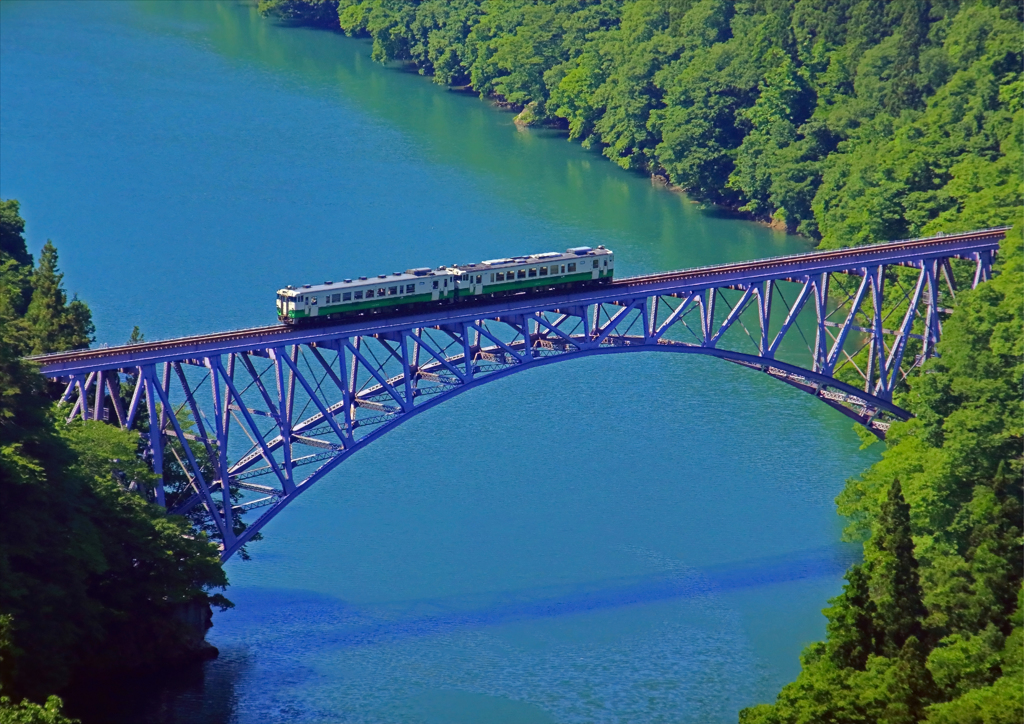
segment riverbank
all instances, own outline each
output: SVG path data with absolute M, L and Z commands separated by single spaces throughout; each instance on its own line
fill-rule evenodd
M 968 3 L 960 6 L 890 8 L 860 0 L 818 12 L 792 0 L 770 11 L 713 0 L 675 6 L 644 0 L 622 4 L 586 4 L 564 8 L 512 2 L 498 6 L 428 2 L 400 10 L 381 0 L 260 0 L 260 13 L 372 38 L 374 61 L 410 63 L 441 85 L 472 89 L 515 111 L 522 126 L 565 125 L 570 139 L 599 150 L 620 167 L 662 179 L 701 202 L 717 204 L 772 226 L 818 239 L 827 248 L 1012 223 L 1021 193 L 1022 111 L 1008 101 L 1021 76 L 1020 10 Z M 994 95 L 983 90 L 993 82 L 1006 90 Z M 927 175 L 906 172 L 922 164 L 932 170 Z

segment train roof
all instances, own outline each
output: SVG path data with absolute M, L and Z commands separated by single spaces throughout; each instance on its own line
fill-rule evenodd
M 587 247 L 572 247 L 563 252 L 549 252 L 513 257 L 487 260 L 471 264 L 458 265 L 458 269 L 468 269 L 480 267 L 487 267 L 511 264 L 524 264 L 558 258 L 562 259 L 588 255 L 609 254 L 613 252 L 600 244 L 597 248 Z

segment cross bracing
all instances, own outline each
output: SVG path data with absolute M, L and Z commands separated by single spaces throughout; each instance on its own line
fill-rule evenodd
M 806 254 L 616 280 L 608 285 L 536 296 L 523 295 L 429 309 L 403 317 L 368 316 L 329 326 L 292 328 L 285 325 L 39 357 L 42 373 L 64 381 L 68 418 L 104 419 L 142 432 L 156 478 L 149 495 L 172 512 L 187 515 L 222 544 L 222 557 L 228 559 L 293 499 L 364 446 L 419 413 L 472 388 L 530 368 L 585 356 L 657 351 L 714 356 L 763 373 L 813 395 L 882 437 L 892 421 L 910 417 L 892 401 L 901 383 L 935 353 L 944 318 L 956 304 L 957 278 L 972 286 L 988 277 L 1004 228 L 979 232 Z M 176 484 L 164 479 L 168 470 L 176 470 Z

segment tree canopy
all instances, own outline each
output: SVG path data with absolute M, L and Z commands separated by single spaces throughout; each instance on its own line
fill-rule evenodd
M 58 699 L 51 697 L 43 705 L 11 702 L 25 696 L 40 702 L 71 684 L 127 670 L 161 666 L 202 648 L 202 614 L 210 605 L 231 605 L 223 596 L 210 592 L 228 585 L 215 546 L 185 518 L 170 515 L 138 493 L 153 476 L 142 456 L 144 446 L 139 434 L 96 421 L 65 423 L 46 382 L 23 355 L 88 346 L 92 335 L 91 312 L 82 301 L 67 299 L 54 245 L 47 241 L 35 267 L 26 247 L 17 201 L 0 201 L 0 573 L 0 705 L 0 722 L 65 722 Z M 186 619 L 199 608 L 200 629 Z
M 525 0 L 259 0 L 262 13 L 372 37 L 374 60 L 409 62 L 441 84 L 467 87 L 525 109 L 519 120 L 526 124 L 556 124 L 568 129 L 569 138 L 599 150 L 622 168 L 660 175 L 698 199 L 730 206 L 835 247 L 1011 223 L 1018 219 L 1022 195 L 1024 10 L 1017 0 Z

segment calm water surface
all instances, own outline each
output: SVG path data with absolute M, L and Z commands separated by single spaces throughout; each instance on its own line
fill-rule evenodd
M 171 680 L 148 681 L 91 703 L 95 720 L 173 722 L 727 722 L 744 706 L 768 699 L 796 673 L 801 646 L 824 635 L 824 602 L 838 591 L 851 552 L 841 546 L 833 501 L 844 480 L 871 463 L 845 418 L 793 390 L 721 361 L 660 354 L 594 358 L 534 370 L 480 389 L 416 418 L 353 458 L 270 523 L 250 562 L 228 563 L 234 611 L 216 614 L 210 636 L 221 658 Z M 601 243 L 617 251 L 620 274 L 639 273 L 800 251 L 805 241 L 699 209 L 547 131 L 519 132 L 508 114 L 412 74 L 371 64 L 368 44 L 319 31 L 278 27 L 236 3 L 5 2 L 0 5 L 0 196 L 21 200 L 33 252 L 49 237 L 58 245 L 68 288 L 93 306 L 99 343 L 120 343 L 137 323 L 150 339 L 273 322 L 273 291 L 286 284 Z

